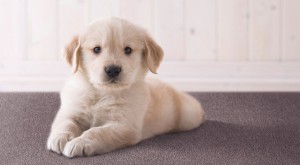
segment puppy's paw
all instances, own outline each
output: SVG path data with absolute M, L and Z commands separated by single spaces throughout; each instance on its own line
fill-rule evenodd
M 60 133 L 58 134 L 49 135 L 51 136 L 48 138 L 47 145 L 47 149 L 49 150 L 57 153 L 60 154 L 62 153 L 67 142 L 71 140 L 73 138 L 70 134 L 64 133 Z
M 73 158 L 71 157 L 86 156 L 90 156 L 95 155 L 95 146 L 94 148 L 90 141 L 80 137 L 78 137 L 68 142 L 65 147 L 63 153 L 66 157 Z

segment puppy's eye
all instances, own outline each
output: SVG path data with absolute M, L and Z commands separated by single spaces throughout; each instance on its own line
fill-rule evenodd
M 124 50 L 125 54 L 129 55 L 130 53 L 131 55 L 132 49 L 129 47 L 125 47 Z
M 96 47 L 92 50 L 97 54 L 101 53 L 101 47 Z

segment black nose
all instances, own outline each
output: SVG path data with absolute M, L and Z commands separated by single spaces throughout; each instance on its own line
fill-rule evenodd
M 113 65 L 110 66 L 106 67 L 105 66 L 105 71 L 108 76 L 112 78 L 118 76 L 121 71 L 121 67 Z

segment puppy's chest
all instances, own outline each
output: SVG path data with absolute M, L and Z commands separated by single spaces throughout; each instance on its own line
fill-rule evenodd
M 94 100 L 94 104 L 89 107 L 89 113 L 92 115 L 91 126 L 97 126 L 102 125 L 108 122 L 112 122 L 116 121 L 117 122 L 121 120 L 125 117 L 125 110 L 127 106 L 125 100 L 121 98 L 108 97 L 104 97 L 97 100 Z

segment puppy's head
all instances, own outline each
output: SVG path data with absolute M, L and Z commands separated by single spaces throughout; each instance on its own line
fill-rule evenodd
M 124 89 L 129 87 L 136 82 L 143 79 L 149 68 L 151 72 L 156 73 L 163 57 L 163 51 L 159 45 L 148 35 L 144 29 L 133 24 L 125 20 L 113 17 L 112 18 L 108 18 L 91 23 L 81 35 L 74 37 L 70 44 L 65 48 L 65 54 L 67 62 L 71 65 L 73 73 L 85 74 L 89 82 L 95 87 L 101 89 Z

